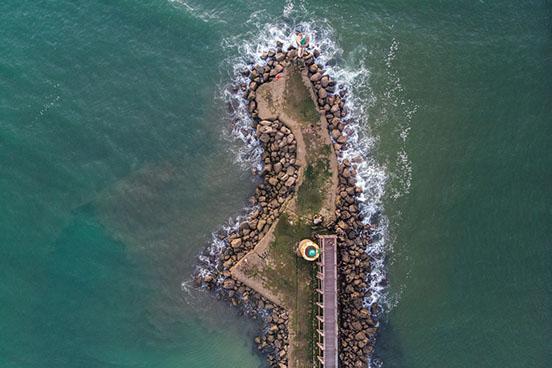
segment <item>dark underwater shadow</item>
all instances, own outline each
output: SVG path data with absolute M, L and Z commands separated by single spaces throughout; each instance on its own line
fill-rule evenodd
M 385 368 L 406 368 L 400 335 L 394 328 L 392 322 L 388 321 L 381 321 L 380 327 L 376 342 L 376 347 L 373 358 L 374 365 L 377 367 L 383 366 Z

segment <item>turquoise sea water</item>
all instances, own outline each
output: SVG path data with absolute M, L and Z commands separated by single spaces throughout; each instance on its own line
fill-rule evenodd
M 360 86 L 353 91 L 366 116 L 360 126 L 373 140 L 373 152 L 387 178 L 382 204 L 389 223 L 385 242 L 388 253 L 388 307 L 376 350 L 385 367 L 546 367 L 551 365 L 552 258 L 550 229 L 552 222 L 552 138 L 551 7 L 545 2 L 469 2 L 444 1 L 421 4 L 402 0 L 338 4 L 333 1 L 68 1 L 6 1 L 0 3 L 0 340 L 0 367 L 183 367 L 262 367 L 252 342 L 255 326 L 206 294 L 193 289 L 190 281 L 197 254 L 210 242 L 211 233 L 242 209 L 253 189 L 247 165 L 236 160 L 243 143 L 226 139 L 230 119 L 220 95 L 224 84 L 232 80 L 232 62 L 242 47 L 268 37 L 266 24 L 307 22 L 339 50 L 332 62 Z

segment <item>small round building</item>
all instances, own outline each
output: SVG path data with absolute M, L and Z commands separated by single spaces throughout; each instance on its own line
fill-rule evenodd
M 320 254 L 320 249 L 318 245 L 311 240 L 309 239 L 304 239 L 299 243 L 298 250 L 298 254 L 304 258 L 306 260 L 311 262 L 316 260 L 319 258 Z

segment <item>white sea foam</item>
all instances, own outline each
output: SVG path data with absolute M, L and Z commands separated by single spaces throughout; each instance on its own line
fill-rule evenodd
M 407 98 L 397 70 L 394 66 L 394 62 L 398 55 L 400 43 L 395 39 L 393 39 L 388 51 L 385 61 L 386 71 L 386 88 L 384 94 L 384 98 L 382 109 L 384 115 L 393 119 L 397 125 L 398 135 L 398 143 L 400 146 L 396 154 L 393 170 L 393 181 L 389 187 L 391 191 L 389 197 L 395 200 L 409 193 L 412 181 L 412 165 L 407 153 L 407 144 L 409 135 L 412 128 L 411 124 L 413 116 L 417 113 L 418 107 L 413 101 Z
M 218 265 L 218 258 L 224 249 L 229 246 L 228 242 L 225 240 L 226 236 L 235 231 L 240 223 L 245 219 L 247 215 L 256 209 L 256 207 L 246 207 L 242 210 L 242 214 L 234 218 L 229 218 L 224 226 L 223 225 L 220 231 L 211 234 L 211 241 L 209 247 L 199 257 L 199 262 L 198 267 L 196 270 L 197 274 L 203 277 L 209 274 L 213 274 Z
M 294 2 L 291 0 L 287 0 L 285 5 L 284 6 L 283 12 L 282 14 L 284 18 L 288 18 L 292 13 L 294 9 Z
M 61 95 L 57 94 L 59 91 L 60 86 L 59 83 L 56 83 L 52 85 L 52 87 L 55 92 L 52 94 L 46 97 L 48 101 L 49 102 L 44 103 L 41 108 L 39 112 L 34 118 L 31 122 L 31 126 L 33 125 L 43 116 L 49 111 L 54 108 L 59 106 L 60 104 L 61 99 Z
M 169 0 L 169 2 L 173 3 L 180 6 L 184 8 L 187 13 L 193 17 L 198 19 L 206 23 L 227 23 L 225 19 L 225 15 L 220 12 L 222 11 L 214 10 L 208 11 L 203 9 L 200 2 L 199 4 L 194 3 L 190 0 Z

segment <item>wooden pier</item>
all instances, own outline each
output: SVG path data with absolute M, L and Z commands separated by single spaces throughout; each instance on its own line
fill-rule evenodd
M 318 326 L 317 330 L 318 336 L 318 340 L 317 344 L 319 352 L 317 359 L 320 367 L 329 368 L 338 368 L 338 329 L 337 280 L 337 239 L 336 235 L 318 236 L 320 238 L 321 256 L 318 263 L 318 271 L 317 275 L 318 283 L 317 291 L 318 295 L 318 317 L 317 315 Z

